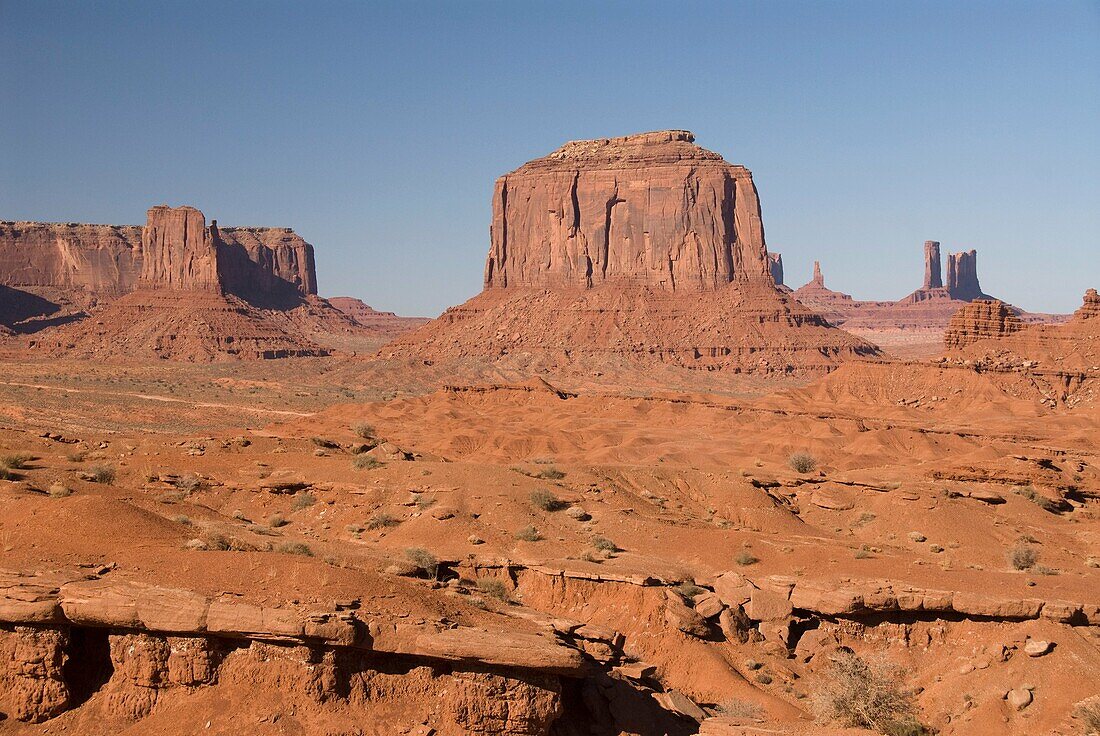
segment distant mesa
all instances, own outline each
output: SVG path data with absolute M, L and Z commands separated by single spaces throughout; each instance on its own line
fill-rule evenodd
M 317 281 L 313 247 L 289 228 L 219 227 L 215 220 L 208 227 L 203 213 L 194 207 L 150 207 L 144 227 L 22 222 L 0 222 L 0 283 L 5 291 L 0 319 L 10 332 L 31 336 L 27 346 L 66 355 L 108 357 L 152 357 L 192 361 L 325 355 L 330 350 L 314 341 L 316 336 L 360 334 L 381 337 L 382 333 L 360 324 L 317 296 Z
M 767 252 L 758 196 L 750 171 L 696 145 L 690 131 L 668 130 L 614 138 L 574 141 L 499 178 L 493 191 L 490 248 L 485 262 L 484 292 L 391 345 L 392 355 L 434 360 L 474 357 L 520 361 L 547 367 L 594 359 L 658 362 L 694 368 L 746 371 L 829 370 L 842 360 L 879 353 L 876 347 L 836 329 L 779 289 L 782 261 Z
M 378 331 L 385 336 L 396 336 L 407 332 L 428 322 L 430 318 L 422 317 L 403 317 L 389 311 L 377 311 L 359 299 L 351 297 L 330 297 L 327 301 L 334 307 L 353 319 L 361 325 Z

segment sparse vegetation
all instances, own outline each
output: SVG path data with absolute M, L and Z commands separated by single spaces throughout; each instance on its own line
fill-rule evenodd
M 534 526 L 528 525 L 517 530 L 515 534 L 515 538 L 522 541 L 533 542 L 540 541 L 542 538 L 538 530 Z
M 916 736 L 926 732 L 916 718 L 911 694 L 902 687 L 896 669 L 882 660 L 867 661 L 853 653 L 840 653 L 832 659 L 829 670 L 822 678 L 816 701 L 818 711 L 823 717 L 847 727 L 865 728 L 890 736 Z
M 1085 736 L 1100 736 L 1100 698 L 1078 705 L 1073 712 L 1074 717 L 1083 723 Z
M 556 512 L 569 506 L 564 502 L 547 489 L 539 489 L 531 492 L 530 497 L 531 503 L 537 508 L 549 512 Z
M 734 557 L 734 562 L 741 566 L 748 566 L 759 562 L 759 559 L 747 550 L 743 550 Z
M 202 484 L 202 479 L 198 476 L 194 474 L 187 474 L 177 479 L 173 485 L 177 488 L 186 493 L 191 493 L 199 489 Z
M 375 429 L 372 424 L 364 423 L 358 423 L 353 427 L 353 431 L 360 439 L 370 440 L 375 438 Z
M 1048 498 L 1037 491 L 1030 485 L 1016 487 L 1013 490 L 1014 493 L 1034 503 L 1044 510 L 1053 513 L 1057 513 L 1060 509 L 1058 503 Z
M 185 515 L 180 514 L 178 515 L 174 515 L 171 519 L 173 522 L 188 526 L 192 524 L 191 519 Z
M 434 498 L 425 494 L 418 494 L 415 499 L 415 503 L 418 509 L 422 511 L 426 510 L 434 505 L 436 501 Z
M 534 477 L 545 480 L 559 480 L 566 477 L 566 473 L 553 467 L 550 467 L 538 472 Z
M 765 672 L 758 672 L 754 677 L 755 681 L 761 684 L 767 685 L 773 683 L 773 677 L 769 674 Z
M 371 470 L 382 466 L 384 464 L 373 457 L 363 454 L 359 454 L 353 459 L 352 464 L 355 469 L 362 470 Z
M 80 449 L 72 452 L 67 455 L 67 459 L 71 462 L 76 463 L 81 463 L 87 458 L 88 450 Z
M 866 559 L 871 557 L 871 551 L 867 545 L 863 545 L 854 555 L 855 559 Z
M 605 537 L 597 535 L 591 539 L 592 546 L 596 549 L 603 552 L 613 553 L 619 551 L 619 547 L 611 540 Z
M 116 472 L 114 468 L 108 465 L 96 465 L 91 468 L 89 474 L 89 479 L 93 482 L 101 484 L 112 484 L 116 478 Z
M 506 585 L 500 580 L 493 578 L 479 578 L 477 581 L 477 589 L 484 594 L 504 602 L 510 601 L 510 594 Z
M 268 526 L 272 528 L 279 528 L 285 526 L 289 523 L 282 515 L 274 514 L 267 519 Z
M 809 473 L 814 471 L 817 467 L 817 460 L 810 454 L 803 452 L 791 454 L 788 459 L 789 466 L 798 473 Z
M 312 557 L 314 553 L 307 544 L 300 542 L 286 542 L 276 546 L 276 551 L 281 553 L 308 556 Z
M 0 456 L 0 465 L 12 470 L 17 470 L 26 469 L 29 463 L 34 459 L 33 456 L 27 453 L 18 453 L 2 456 Z
M 697 596 L 707 591 L 703 588 L 690 581 L 684 581 L 679 585 L 677 589 L 680 595 L 687 600 L 692 601 Z
M 1021 544 L 1010 550 L 1008 554 L 1008 560 L 1014 569 L 1019 570 L 1025 570 L 1031 568 L 1038 560 L 1039 556 L 1038 552 L 1035 548 L 1025 544 Z
M 20 477 L 11 471 L 4 467 L 0 467 L 0 480 L 8 481 L 12 481 L 16 480 Z
M 375 530 L 395 527 L 401 523 L 399 519 L 388 513 L 380 512 L 370 518 L 366 526 L 368 530 Z
M 432 579 L 436 579 L 438 575 L 439 565 L 438 559 L 433 554 L 423 547 L 412 547 L 405 550 L 405 555 L 409 562 L 416 566 L 418 570 L 424 573 Z
M 51 484 L 48 490 L 48 495 L 53 498 L 61 498 L 69 496 L 72 494 L 72 490 L 67 486 L 60 482 Z
M 310 493 L 307 492 L 296 495 L 294 502 L 292 506 L 292 510 L 297 511 L 310 507 L 316 503 L 316 498 Z
M 738 699 L 730 699 L 716 705 L 716 710 L 722 715 L 735 718 L 759 719 L 763 716 L 763 711 L 760 706 L 752 702 Z

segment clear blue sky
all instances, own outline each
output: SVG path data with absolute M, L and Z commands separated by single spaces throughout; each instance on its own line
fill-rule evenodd
M 1079 2 L 624 2 L 59 2 L 0 0 L 0 218 L 140 224 L 153 203 L 193 204 L 224 224 L 291 226 L 316 246 L 322 295 L 357 295 L 376 307 L 430 316 L 479 292 L 494 178 L 570 139 L 611 136 L 664 128 L 690 128 L 700 144 L 752 169 L 760 192 L 769 247 L 783 253 L 790 284 L 808 281 L 814 258 L 822 260 L 827 284 L 862 298 L 898 298 L 920 285 L 923 240 L 939 239 L 947 250 L 977 248 L 984 290 L 1031 310 L 1071 311 L 1087 287 L 1100 287 L 1100 2 Z

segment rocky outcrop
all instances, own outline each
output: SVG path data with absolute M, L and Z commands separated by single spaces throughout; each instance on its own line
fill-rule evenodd
M 192 207 L 170 207 L 162 205 L 149 209 L 145 226 L 92 225 L 73 223 L 0 222 L 0 284 L 37 293 L 41 289 L 70 291 L 76 290 L 103 298 L 118 296 L 140 288 L 221 290 L 250 300 L 289 293 L 302 296 L 317 294 L 316 271 L 312 246 L 288 228 L 218 228 L 215 222 L 208 228 L 203 213 Z
M 694 135 L 687 131 L 671 130 L 598 140 L 573 141 L 497 180 L 493 198 L 492 243 L 485 267 L 485 287 L 587 288 L 607 284 L 626 284 L 672 291 L 712 290 L 736 280 L 770 280 L 770 263 L 766 251 L 758 197 L 751 173 L 694 144 Z
M 377 311 L 362 301 L 352 297 L 332 297 L 327 300 L 334 307 L 350 317 L 359 324 L 373 329 L 386 336 L 393 337 L 410 331 L 428 322 L 429 318 L 419 317 L 401 317 L 392 312 Z
M 784 277 L 782 255 L 779 253 L 768 252 L 769 267 L 772 278 L 776 286 L 784 286 Z
M 1004 336 L 1023 329 L 1025 325 L 1019 318 L 1005 303 L 998 300 L 977 300 L 958 310 L 952 317 L 944 336 L 945 347 L 949 349 L 958 349 L 984 338 Z
M 948 260 L 947 289 L 952 298 L 967 301 L 971 301 L 977 299 L 988 298 L 982 291 L 977 277 L 976 258 L 976 251 L 972 249 L 968 251 L 950 254 Z
M 940 254 L 940 242 L 928 240 L 924 244 L 925 272 L 924 276 L 923 289 L 936 289 L 943 288 L 941 259 Z
M 525 371 L 551 370 L 584 361 L 588 367 L 622 361 L 669 364 L 688 368 L 760 372 L 827 371 L 843 360 L 878 353 L 877 348 L 839 331 L 776 286 L 764 239 L 759 202 L 750 171 L 694 144 L 694 135 L 685 131 L 662 131 L 618 138 L 571 142 L 546 157 L 534 160 L 498 180 L 493 200 L 493 223 L 483 293 L 387 347 L 383 354 L 432 361 L 479 357 L 492 361 L 506 360 Z

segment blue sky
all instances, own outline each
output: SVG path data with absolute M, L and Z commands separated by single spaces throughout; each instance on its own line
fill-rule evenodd
M 316 246 L 322 295 L 356 295 L 376 307 L 432 316 L 480 291 L 494 178 L 571 140 L 667 128 L 693 129 L 700 144 L 752 169 L 760 193 L 769 248 L 783 253 L 790 285 L 808 281 L 814 258 L 821 260 L 828 285 L 863 298 L 899 298 L 921 284 L 923 240 L 939 239 L 948 251 L 977 248 L 981 283 L 987 292 L 1036 311 L 1072 311 L 1087 287 L 1100 287 L 1100 2 L 1047 2 L 545 2 L 88 2 L 0 1 L 0 218 L 140 224 L 151 204 L 193 204 L 223 224 L 291 226 Z

